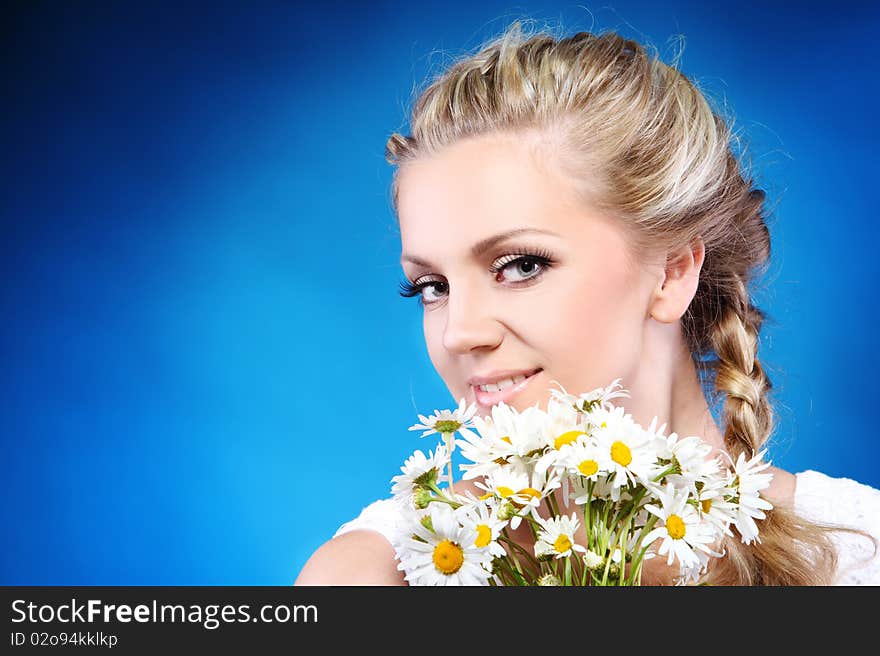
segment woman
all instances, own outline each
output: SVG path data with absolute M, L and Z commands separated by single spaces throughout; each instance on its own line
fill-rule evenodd
M 756 356 L 763 313 L 750 302 L 749 284 L 767 265 L 771 247 L 762 191 L 755 188 L 731 149 L 732 132 L 688 79 L 634 42 L 612 33 L 599 36 L 584 32 L 559 40 L 544 32 L 527 38 L 517 24 L 474 56 L 458 62 L 422 92 L 412 112 L 412 136 L 391 135 L 386 158 L 398 166 L 391 191 L 400 227 L 405 296 L 417 296 L 424 307 L 424 333 L 431 361 L 455 398 L 475 402 L 483 416 L 501 399 L 518 410 L 548 399 L 551 379 L 576 392 L 598 388 L 619 377 L 632 396 L 620 404 L 644 427 L 656 416 L 680 435 L 698 435 L 733 458 L 759 451 L 772 432 L 771 383 Z M 763 494 L 775 505 L 760 526 L 761 542 L 744 545 L 738 537 L 725 539 L 726 555 L 712 564 L 708 579 L 715 584 L 772 585 L 880 583 L 880 559 L 873 536 L 880 536 L 880 491 L 854 481 L 809 471 L 793 474 L 774 467 L 772 484 Z M 404 584 L 388 538 L 394 519 L 391 502 L 375 501 L 312 555 L 296 584 Z M 671 582 L 672 570 L 646 564 L 645 582 Z M 526 375 L 501 392 L 485 392 L 478 386 Z M 709 405 L 723 397 L 723 428 L 715 424 Z M 704 392 L 704 380 L 714 383 L 714 392 Z

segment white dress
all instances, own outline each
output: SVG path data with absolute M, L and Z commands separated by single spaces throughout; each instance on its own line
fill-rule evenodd
M 880 543 L 880 490 L 847 478 L 834 478 L 813 470 L 807 470 L 796 474 L 794 506 L 797 513 L 809 520 L 862 529 L 873 535 Z M 880 585 L 880 544 L 875 554 L 873 545 L 862 535 L 843 532 L 836 532 L 831 534 L 838 552 L 839 562 L 838 575 L 834 585 Z M 399 514 L 396 501 L 392 497 L 375 501 L 365 507 L 357 517 L 341 525 L 335 533 L 334 537 L 352 530 L 363 529 L 377 531 L 391 542 Z

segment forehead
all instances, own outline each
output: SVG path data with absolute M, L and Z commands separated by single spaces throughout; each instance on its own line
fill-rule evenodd
M 465 139 L 445 148 L 437 154 L 405 163 L 398 173 L 398 214 L 404 252 L 428 251 L 440 238 L 461 239 L 463 248 L 484 237 L 518 227 L 531 227 L 561 232 L 574 204 L 573 188 L 542 159 L 540 152 L 531 139 L 520 139 L 507 135 L 492 135 Z

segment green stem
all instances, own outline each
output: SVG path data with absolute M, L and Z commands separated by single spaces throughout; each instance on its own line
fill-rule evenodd
M 532 516 L 530 512 L 525 515 L 518 515 L 527 522 L 531 532 L 534 540 L 537 541 L 538 537 L 538 531 L 540 528 L 540 526 Z
M 587 499 L 584 510 L 585 526 L 587 537 L 587 548 L 592 550 L 592 542 L 593 538 L 592 533 L 592 521 L 591 502 L 594 484 L 594 480 L 589 480 L 587 486 Z
M 444 497 L 436 497 L 430 499 L 428 503 L 444 503 L 449 505 L 455 508 L 460 507 L 460 503 L 453 501 Z
M 447 476 L 447 483 L 450 496 L 453 494 L 453 475 L 452 454 L 454 447 L 454 443 L 453 439 L 454 433 L 442 433 L 446 445 L 449 458 Z
M 635 546 L 634 551 L 632 565 L 632 576 L 636 577 L 636 572 L 640 583 L 641 575 L 641 568 L 643 559 L 650 545 L 647 545 L 643 548 L 641 547 L 643 539 L 653 528 L 658 519 L 657 515 L 651 515 L 642 528 Z
M 519 561 L 516 557 L 512 557 L 512 561 L 517 573 L 518 573 L 518 578 L 522 581 L 521 585 L 529 585 L 529 579 L 527 578 Z
M 670 465 L 668 468 L 656 476 L 653 480 L 654 482 L 658 482 L 668 475 L 676 472 L 677 468 L 675 465 Z
M 629 535 L 629 521 L 627 521 L 625 529 L 620 531 L 620 542 L 619 546 L 621 557 L 621 562 L 619 568 L 619 578 L 618 585 L 622 586 L 624 585 L 626 565 L 626 550 L 625 550 Z
M 513 549 L 514 551 L 519 553 L 525 558 L 525 562 L 528 563 L 528 567 L 534 574 L 536 579 L 540 576 L 541 568 L 540 564 L 535 557 L 524 548 L 508 536 L 505 527 L 499 536 L 499 540 L 503 542 Z M 509 554 L 509 557 L 518 561 L 515 554 Z
M 435 483 L 429 483 L 425 485 L 439 497 L 436 501 L 442 501 L 451 505 L 455 508 L 461 507 L 461 503 L 450 498 L 445 494 L 443 490 L 439 489 Z
M 602 514 L 602 520 L 599 527 L 600 537 L 599 545 L 600 551 L 598 552 L 604 556 L 608 550 L 608 543 L 611 532 L 609 528 L 608 517 L 609 512 L 612 507 L 613 503 L 607 500 L 603 503 Z
M 610 571 L 610 567 L 612 560 L 609 554 L 606 558 L 605 566 L 602 577 L 601 582 L 601 586 L 607 586 L 608 576 Z M 607 548 L 602 551 L 602 553 L 607 553 Z
M 500 560 L 503 571 L 499 573 L 499 577 L 504 581 L 506 586 L 509 583 L 520 586 L 522 585 L 526 585 L 524 578 L 519 571 L 515 569 L 511 561 L 506 558 Z

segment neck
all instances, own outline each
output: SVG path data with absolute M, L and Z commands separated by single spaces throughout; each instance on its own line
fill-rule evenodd
M 650 318 L 645 333 L 643 354 L 638 371 L 630 378 L 631 382 L 621 381 L 633 398 L 615 398 L 612 402 L 625 408 L 639 424 L 648 428 L 654 416 L 658 418 L 657 427 L 666 422 L 665 434 L 676 432 L 680 437 L 699 436 L 713 448 L 708 457 L 713 458 L 727 452 L 722 432 L 714 420 L 702 390 L 697 370 L 681 332 L 680 323 L 662 324 Z M 773 474 L 771 485 L 761 493 L 776 505 L 787 504 L 793 507 L 796 487 L 796 476 L 776 467 L 769 467 L 768 472 Z
M 724 450 L 723 434 L 715 422 L 702 390 L 696 367 L 683 338 L 680 321 L 673 324 L 660 323 L 650 317 L 646 326 L 643 353 L 638 369 L 628 382 L 622 381 L 632 398 L 613 399 L 613 403 L 621 405 L 644 427 L 648 427 L 656 415 L 658 427 L 666 423 L 665 434 L 676 433 L 681 437 L 699 436 L 713 447 L 713 455 L 719 450 Z

